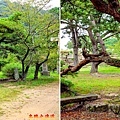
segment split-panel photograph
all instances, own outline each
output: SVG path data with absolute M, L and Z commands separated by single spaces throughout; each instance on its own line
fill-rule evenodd
M 118 0 L 61 0 L 61 32 L 60 30 L 61 36 L 60 43 L 61 43 L 60 47 L 61 59 L 61 74 L 60 72 L 61 80 L 61 101 L 60 99 L 61 105 L 61 120 L 120 120 L 120 53 L 119 49 L 120 43 L 120 1 Z
M 0 60 L 0 120 L 59 120 L 59 60 L 59 25 L 60 27 L 59 20 L 59 15 L 60 1 L 52 0 L 9 0 L 0 0 Z
M 0 0 L 0 74 L 0 120 L 120 120 L 120 43 L 120 0 Z

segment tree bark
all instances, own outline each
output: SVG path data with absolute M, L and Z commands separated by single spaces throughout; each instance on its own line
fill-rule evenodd
M 92 62 L 90 73 L 98 73 L 98 67 L 100 63 L 98 62 Z
M 77 66 L 73 67 L 69 67 L 61 72 L 61 77 L 64 75 L 68 74 L 69 72 L 73 73 L 78 71 L 85 65 L 91 62 L 97 62 L 102 63 L 102 62 L 106 63 L 106 64 L 111 66 L 120 67 L 120 60 L 112 58 L 107 54 L 103 52 L 98 54 L 88 54 L 85 52 L 83 52 L 83 55 L 85 59 L 80 62 Z
M 50 53 L 50 51 L 48 51 L 48 53 L 45 59 L 45 61 L 44 59 L 41 63 L 37 62 L 36 63 L 34 75 L 34 80 L 38 79 L 38 74 L 40 66 L 48 60 Z
M 38 74 L 40 66 L 40 64 L 38 63 L 36 63 L 34 75 L 34 80 L 37 79 L 38 79 Z
M 114 19 L 118 21 L 119 23 L 120 21 L 120 12 L 119 14 L 118 10 L 116 6 L 115 7 L 111 5 L 110 4 L 108 1 L 108 5 L 105 1 L 101 0 L 91 0 L 91 1 L 96 9 L 101 12 L 104 13 L 108 14 L 114 17 Z M 118 2 L 120 1 L 116 0 L 114 1 Z M 120 8 L 119 6 L 120 6 L 120 5 L 117 7 L 119 7 Z
M 73 49 L 73 53 L 74 57 L 73 55 L 74 59 L 74 65 L 75 67 L 78 63 L 78 43 L 77 34 L 77 30 L 75 28 L 75 26 L 74 28 L 71 24 L 70 29 L 72 33 L 72 37 Z M 71 20 L 71 23 L 73 23 L 73 20 Z
M 88 32 L 92 45 L 92 52 L 93 54 L 97 54 L 98 52 L 98 48 L 97 47 L 98 43 L 96 39 L 95 40 L 94 36 L 92 32 L 92 29 L 90 28 L 89 27 Z M 99 62 L 92 62 L 91 64 L 91 68 L 90 73 L 97 73 L 98 71 L 98 65 L 101 63 Z M 94 22 L 95 22 L 95 21 L 94 20 Z
M 22 80 L 25 80 L 29 69 L 30 65 L 27 65 L 23 75 L 22 76 Z

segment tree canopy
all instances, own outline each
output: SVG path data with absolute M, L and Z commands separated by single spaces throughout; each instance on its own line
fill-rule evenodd
M 68 71 L 74 72 L 78 70 L 83 66 L 89 63 L 90 62 L 96 63 L 96 66 L 94 63 L 94 68 L 98 66 L 101 62 L 104 62 L 110 65 L 116 66 L 119 67 L 118 62 L 119 64 L 119 60 L 112 59 L 107 51 L 105 44 L 105 40 L 114 36 L 119 40 L 119 31 L 120 33 L 119 26 L 119 22 L 115 21 L 112 16 L 109 15 L 105 13 L 102 13 L 96 10 L 93 5 L 92 2 L 88 1 L 78 1 L 80 0 L 74 1 L 75 0 L 68 1 L 70 0 L 64 1 L 65 0 L 61 1 L 62 6 L 61 9 L 62 18 L 61 23 L 67 24 L 66 25 L 63 29 L 62 27 L 63 33 L 68 34 L 70 35 L 73 42 L 73 49 L 76 49 L 74 48 L 79 47 L 83 49 L 83 55 L 85 58 L 85 60 L 81 61 L 79 64 L 72 68 L 67 68 L 70 70 Z M 106 0 L 106 4 L 109 6 L 110 2 L 109 4 Z M 63 73 L 63 75 L 65 71 L 64 70 L 61 74 Z M 116 61 L 116 65 L 115 63 L 114 61 Z M 113 11 L 114 13 L 114 8 Z
M 30 65 L 34 66 L 38 64 L 42 65 L 42 63 L 47 61 L 49 58 L 51 52 L 55 53 L 57 56 L 57 50 L 58 48 L 56 43 L 52 43 L 51 41 L 51 37 L 58 37 L 59 27 L 59 17 L 58 8 L 53 8 L 49 10 L 45 10 L 43 9 L 45 5 L 50 1 L 46 0 L 45 0 L 41 2 L 38 4 L 33 3 L 36 1 L 30 1 L 24 2 L 22 5 L 21 1 L 9 2 L 11 1 L 4 1 L 7 5 L 6 9 L 3 12 L 4 16 L 8 16 L 6 17 L 2 17 L 0 20 L 1 31 L 0 32 L 1 37 L 0 41 L 1 45 L 0 47 L 6 52 L 1 51 L 1 55 L 2 54 L 6 53 L 7 56 L 7 50 L 17 58 L 20 63 L 21 61 L 22 70 L 21 79 L 25 79 L 28 72 Z M 36 69 L 39 71 L 39 68 Z M 38 78 L 38 77 L 39 76 L 35 77 Z

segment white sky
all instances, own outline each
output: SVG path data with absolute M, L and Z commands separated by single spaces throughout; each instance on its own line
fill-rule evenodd
M 60 49 L 63 50 L 67 49 L 65 46 L 70 39 L 67 34 L 65 34 L 63 35 L 62 31 L 61 29 L 60 31 L 60 35 L 61 37 L 64 36 L 65 37 L 61 39 L 60 40 Z M 61 24 L 60 27 L 60 28 L 64 28 L 66 25 L 65 24 Z
M 60 7 L 60 0 L 51 0 L 47 5 L 47 6 L 51 6 L 52 8 L 55 7 Z M 9 0 L 12 1 L 19 1 L 24 2 L 29 0 Z M 40 0 L 35 0 L 38 1 Z
M 60 39 L 60 49 L 63 50 L 67 49 L 65 46 L 69 40 L 69 39 L 68 35 L 64 35 L 64 38 Z M 60 34 L 62 38 L 62 32 L 60 30 Z
M 53 7 L 60 7 L 60 0 L 51 0 L 49 4 L 47 5 L 51 5 Z

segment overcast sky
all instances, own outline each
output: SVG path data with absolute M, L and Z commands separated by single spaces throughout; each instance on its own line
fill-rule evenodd
M 51 6 L 52 8 L 55 7 L 60 7 L 60 0 L 51 0 L 48 4 L 48 6 Z M 18 1 L 23 1 L 21 2 L 27 1 L 29 0 L 18 0 Z M 9 0 L 12 1 L 17 1 L 17 0 Z M 35 0 L 38 1 L 40 0 Z
M 51 0 L 49 4 L 47 5 L 51 5 L 53 7 L 59 7 L 60 5 L 60 0 Z

